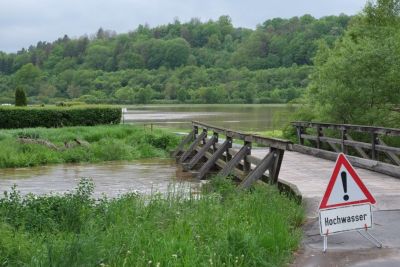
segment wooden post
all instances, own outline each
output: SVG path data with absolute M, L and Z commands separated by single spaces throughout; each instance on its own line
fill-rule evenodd
M 347 147 L 345 145 L 346 136 L 347 132 L 346 128 L 342 127 L 341 132 L 341 150 L 344 154 L 348 154 Z
M 376 147 L 377 134 L 375 132 L 371 132 L 371 145 L 372 143 L 371 150 L 371 154 L 372 160 L 376 160 L 377 158 L 377 153 L 376 149 L 375 145 Z
M 249 148 L 244 158 L 243 170 L 246 175 L 250 172 L 251 168 L 251 164 L 248 159 L 247 156 L 251 155 L 251 153 L 252 143 L 247 141 L 245 141 L 244 144 L 244 146 L 247 146 Z
M 297 133 L 298 139 L 298 141 L 300 145 L 304 145 L 304 140 L 301 136 L 304 132 L 303 127 L 301 126 L 296 126 Z
M 284 154 L 284 150 L 279 149 L 275 148 L 271 148 L 270 150 L 274 155 L 274 161 L 269 170 L 269 183 L 272 184 L 276 184 L 278 181 L 279 174 L 283 159 Z
M 317 145 L 317 148 L 320 149 L 320 138 L 322 134 L 321 132 L 321 128 L 317 123 L 317 143 L 316 141 Z
M 217 132 L 213 132 L 213 135 L 216 139 L 215 143 L 213 145 L 213 153 L 215 153 L 217 149 L 216 144 L 217 144 L 219 140 L 218 137 L 219 139 L 219 134 Z
M 232 159 L 232 156 L 229 152 L 229 148 L 233 147 L 232 146 L 232 145 L 230 147 L 226 149 L 226 156 L 225 161 L 228 162 Z M 230 141 L 231 145 L 233 142 L 233 141 L 232 137 L 227 134 L 227 140 Z

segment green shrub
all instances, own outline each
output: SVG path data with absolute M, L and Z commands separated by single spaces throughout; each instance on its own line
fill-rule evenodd
M 27 100 L 25 92 L 22 88 L 18 87 L 16 90 L 15 95 L 15 106 L 27 106 Z
M 69 126 L 90 126 L 104 124 L 119 124 L 121 117 L 121 109 L 117 107 L 99 106 L 75 106 L 71 107 L 25 107 L 21 108 L 9 107 L 0 107 L 0 128 L 6 129 L 15 128 L 48 127 L 46 128 Z

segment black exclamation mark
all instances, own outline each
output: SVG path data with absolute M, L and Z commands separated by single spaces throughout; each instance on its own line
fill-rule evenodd
M 343 197 L 344 200 L 347 201 L 349 200 L 349 196 L 347 194 L 347 173 L 344 171 L 342 171 L 341 174 L 342 182 L 345 195 Z

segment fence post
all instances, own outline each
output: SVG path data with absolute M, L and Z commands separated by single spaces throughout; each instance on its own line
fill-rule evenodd
M 372 144 L 371 151 L 371 156 L 372 160 L 376 160 L 377 156 L 376 145 L 377 138 L 377 134 L 376 133 L 372 131 L 371 134 L 371 146 Z
M 249 148 L 243 160 L 244 162 L 243 166 L 243 170 L 246 175 L 250 172 L 251 168 L 251 164 L 248 159 L 247 156 L 251 155 L 252 143 L 248 141 L 245 141 L 244 144 L 244 146 L 250 147 Z
M 320 125 L 317 124 L 316 127 L 317 125 L 317 148 L 320 149 L 320 138 L 322 135 L 322 130 L 320 126 Z
M 303 127 L 301 126 L 296 126 L 298 139 L 299 144 L 304 145 L 304 140 L 301 136 L 304 132 Z
M 341 150 L 344 154 L 348 154 L 347 147 L 346 145 L 345 147 L 345 143 L 347 132 L 347 131 L 345 127 L 342 127 L 341 132 Z

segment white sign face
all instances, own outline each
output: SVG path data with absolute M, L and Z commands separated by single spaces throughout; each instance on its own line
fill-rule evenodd
M 341 203 L 361 201 L 367 198 L 359 186 L 354 180 L 345 167 L 342 166 L 339 172 L 340 178 L 336 179 L 330 197 L 327 202 L 327 205 L 330 206 L 341 204 Z
M 319 216 L 320 222 L 320 231 L 321 235 L 329 235 L 342 232 L 358 230 L 372 228 L 372 219 L 371 206 L 368 204 L 364 204 L 362 205 L 347 206 L 328 209 L 320 210 Z

